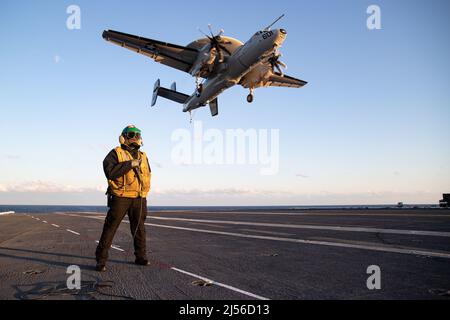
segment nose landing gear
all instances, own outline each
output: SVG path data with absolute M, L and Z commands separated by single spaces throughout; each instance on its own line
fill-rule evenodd
M 251 87 L 250 92 L 247 97 L 247 101 L 248 103 L 252 103 L 254 98 L 254 93 L 253 95 L 254 89 L 252 88 Z

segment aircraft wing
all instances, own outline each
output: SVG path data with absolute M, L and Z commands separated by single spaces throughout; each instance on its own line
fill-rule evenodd
M 198 50 L 178 45 L 145 38 L 112 30 L 105 30 L 102 35 L 104 39 L 122 47 L 147 56 L 155 60 L 155 61 L 171 67 L 185 72 L 189 72 L 196 60 L 198 55 Z
M 273 73 L 269 78 L 267 81 L 266 86 L 270 86 L 289 87 L 298 88 L 302 87 L 307 84 L 307 82 L 296 78 L 285 75 L 282 75 L 277 73 Z

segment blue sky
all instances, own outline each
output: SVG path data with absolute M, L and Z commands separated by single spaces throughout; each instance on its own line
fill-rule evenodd
M 450 130 L 448 124 L 450 117 L 450 47 L 448 34 L 450 5 L 448 1 L 331 1 L 280 1 L 263 3 L 259 1 L 170 1 L 171 6 L 159 1 L 1 1 L 0 6 L 0 36 L 3 42 L 0 54 L 0 125 L 3 135 L 0 157 L 0 204 L 104 204 L 103 190 L 107 186 L 102 169 L 102 159 L 113 148 L 123 127 L 131 123 L 142 129 L 145 145 L 153 171 L 152 192 L 149 197 L 149 204 L 160 205 L 381 204 L 402 201 L 409 203 L 436 203 L 443 192 L 450 192 Z M 176 81 L 180 92 L 192 93 L 195 80 L 188 75 L 154 62 L 146 57 L 113 45 L 103 40 L 101 34 L 104 29 L 112 29 L 183 45 L 201 37 L 197 27 L 206 30 L 209 22 L 216 30 L 223 28 L 226 35 L 245 41 L 256 31 L 266 26 L 283 12 L 287 16 L 276 25 L 288 30 L 287 40 L 281 49 L 288 74 L 309 81 L 303 89 L 275 88 L 256 89 L 253 105 L 245 101 L 248 92 L 240 87 L 231 88 L 219 97 L 219 117 L 212 118 L 206 107 L 194 113 L 194 120 L 201 121 L 204 129 L 279 129 L 279 173 L 264 177 L 256 165 L 175 165 L 171 159 L 174 142 L 170 140 L 174 130 L 194 128 L 179 105 L 160 98 L 156 108 L 149 108 L 154 81 L 159 77 L 164 86 Z M 372 3 L 381 7 L 382 30 L 367 30 L 367 7 Z M 67 8 L 72 3 L 81 8 L 81 30 L 66 29 Z

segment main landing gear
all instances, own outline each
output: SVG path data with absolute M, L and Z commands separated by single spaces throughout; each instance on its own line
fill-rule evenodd
M 253 95 L 254 89 L 252 89 L 254 88 L 250 89 L 250 92 L 247 97 L 247 101 L 248 103 L 252 103 L 254 98 L 254 93 Z
M 200 97 L 203 89 L 203 84 L 201 83 L 200 82 L 199 78 L 196 78 L 196 90 L 195 95 L 198 97 Z

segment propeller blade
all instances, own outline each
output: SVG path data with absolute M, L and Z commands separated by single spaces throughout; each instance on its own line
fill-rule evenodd
M 201 27 L 198 27 L 197 30 L 203 35 L 209 38 L 209 36 L 204 32 L 199 28 Z
M 272 68 L 272 72 L 276 72 L 274 71 L 277 70 L 279 74 L 284 75 L 283 71 L 282 71 L 281 67 L 285 68 L 287 71 L 287 65 L 283 62 L 280 60 L 279 60 L 282 55 L 278 52 L 274 52 L 274 54 L 270 57 L 268 61 L 270 62 Z
M 208 24 L 208 30 L 210 31 L 210 35 L 209 35 L 204 32 L 199 28 L 198 29 L 202 34 L 208 38 L 210 42 L 210 47 L 209 49 L 210 53 L 213 48 L 217 51 L 218 62 L 223 62 L 224 56 L 223 52 L 225 52 L 229 55 L 231 55 L 231 53 L 227 48 L 220 44 L 222 41 L 221 35 L 225 32 L 222 28 L 217 35 L 214 35 L 211 24 Z M 232 42 L 227 41 L 222 43 L 226 44 L 230 44 Z
M 214 38 L 214 34 L 213 33 L 211 24 L 208 24 L 208 28 L 210 32 L 212 37 Z
M 225 47 L 222 45 L 218 44 L 218 47 L 222 50 L 226 52 L 227 54 L 231 56 L 231 52 Z
M 285 69 L 287 70 L 288 69 L 287 65 L 283 62 L 279 60 L 277 61 L 279 65 L 280 65 Z
M 218 60 L 219 62 L 223 62 L 224 59 L 222 50 L 219 50 L 217 51 L 218 55 Z
M 279 64 L 278 63 L 274 63 L 276 64 L 274 65 L 277 70 L 278 70 L 279 74 L 283 76 L 284 74 Z

